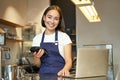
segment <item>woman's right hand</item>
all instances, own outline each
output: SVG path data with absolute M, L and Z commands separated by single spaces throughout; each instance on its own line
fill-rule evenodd
M 41 63 L 40 59 L 41 57 L 44 53 L 44 49 L 41 49 L 37 52 L 35 52 L 33 53 L 34 57 L 34 61 L 36 66 L 39 67 Z
M 41 49 L 37 52 L 35 52 L 33 53 L 34 57 L 38 58 L 42 58 L 41 57 L 44 53 L 44 49 Z

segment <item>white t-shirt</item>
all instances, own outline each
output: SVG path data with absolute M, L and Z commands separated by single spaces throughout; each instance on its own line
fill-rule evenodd
M 59 51 L 62 57 L 64 58 L 64 46 L 73 42 L 71 40 L 70 38 L 66 33 L 59 31 L 58 32 L 58 45 Z M 42 35 L 43 33 L 36 35 L 33 39 L 32 46 L 40 46 L 40 45 L 42 39 Z M 55 43 L 55 33 L 53 34 L 47 35 L 46 34 L 44 38 L 44 42 L 51 42 Z

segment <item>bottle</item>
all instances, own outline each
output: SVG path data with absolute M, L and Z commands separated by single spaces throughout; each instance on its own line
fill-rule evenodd
M 5 58 L 6 60 L 10 60 L 10 48 L 8 48 L 8 50 L 5 54 Z

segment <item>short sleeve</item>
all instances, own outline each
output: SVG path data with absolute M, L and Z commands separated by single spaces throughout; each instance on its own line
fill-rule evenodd
M 72 42 L 68 34 L 60 32 L 60 35 L 57 36 L 59 36 L 58 39 L 60 43 L 60 44 L 65 45 L 72 43 Z

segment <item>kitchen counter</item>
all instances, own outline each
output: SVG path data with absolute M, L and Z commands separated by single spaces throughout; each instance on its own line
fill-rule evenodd
M 76 78 L 72 75 L 73 76 L 58 76 L 55 74 L 41 74 L 40 77 L 41 78 L 37 80 L 112 80 L 104 76 L 94 77 L 86 77 L 82 78 L 78 77 L 80 78 Z

